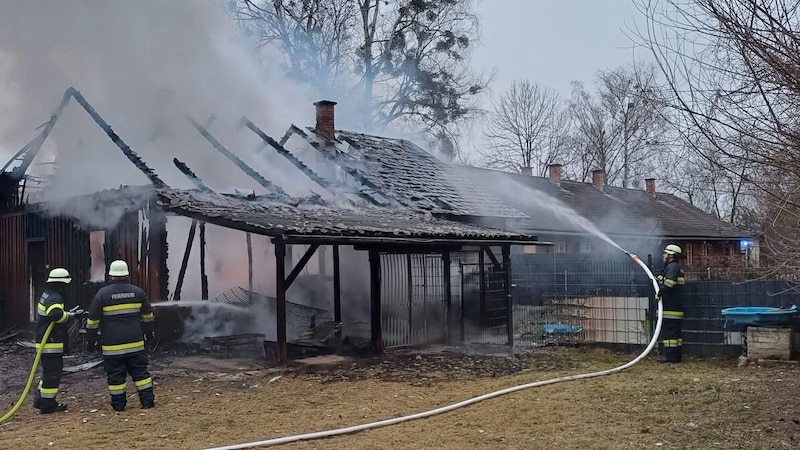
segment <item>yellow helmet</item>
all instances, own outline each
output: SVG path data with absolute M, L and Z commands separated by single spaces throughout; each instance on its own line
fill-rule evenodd
M 71 282 L 71 277 L 69 273 L 66 269 L 62 268 L 53 268 L 49 273 L 48 277 L 46 281 L 48 283 L 56 282 L 63 283 L 67 284 Z
M 109 269 L 108 275 L 114 277 L 125 277 L 129 275 L 128 265 L 125 261 L 121 260 L 115 260 L 110 264 Z
M 682 254 L 682 250 L 679 246 L 674 244 L 670 244 L 665 247 L 664 252 L 665 253 L 669 255 L 674 255 L 678 254 L 678 255 Z

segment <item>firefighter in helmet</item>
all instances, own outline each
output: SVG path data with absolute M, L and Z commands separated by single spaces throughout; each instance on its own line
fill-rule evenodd
M 685 276 L 681 261 L 683 256 L 682 249 L 677 245 L 671 244 L 666 246 L 663 252 L 663 258 L 664 266 L 661 272 L 657 277 L 660 289 L 659 293 L 663 307 L 663 321 L 658 343 L 659 351 L 658 362 L 680 363 L 682 359 L 682 321 L 684 314 L 684 296 Z
M 67 410 L 67 405 L 56 401 L 63 367 L 63 355 L 65 343 L 67 339 L 67 322 L 70 317 L 83 314 L 83 311 L 75 309 L 68 312 L 65 307 L 65 298 L 68 285 L 72 280 L 68 271 L 63 268 L 54 268 L 49 273 L 46 283 L 46 287 L 37 304 L 36 341 L 35 345 L 37 350 L 41 349 L 42 353 L 41 359 L 42 375 L 38 385 L 38 389 L 34 392 L 34 408 L 39 409 L 41 414 L 46 414 Z M 46 330 L 52 322 L 53 328 L 47 340 L 43 342 Z
M 101 335 L 101 346 L 112 406 L 115 411 L 124 411 L 127 401 L 126 389 L 128 374 L 135 385 L 142 408 L 152 408 L 155 404 L 152 378 L 148 371 L 148 357 L 145 347 L 145 339 L 152 339 L 154 314 L 152 306 L 144 290 L 130 283 L 128 265 L 124 260 L 114 260 L 109 267 L 110 283 L 97 292 L 91 304 L 87 321 L 87 351 L 94 351 L 97 339 L 97 330 Z

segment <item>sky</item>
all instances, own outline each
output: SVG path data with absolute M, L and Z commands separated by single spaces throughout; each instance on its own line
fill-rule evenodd
M 545 87 L 553 89 L 564 98 L 570 98 L 571 82 L 576 80 L 590 86 L 597 71 L 630 64 L 636 59 L 647 60 L 647 53 L 641 49 L 635 49 L 628 35 L 635 22 L 642 22 L 633 0 L 478 0 L 476 9 L 481 25 L 481 41 L 473 57 L 473 66 L 480 72 L 493 74 L 489 95 L 483 102 L 483 108 L 490 109 L 492 101 L 500 96 L 514 80 L 526 78 Z M 477 162 L 475 148 L 481 144 L 481 123 L 471 127 L 472 132 L 462 141 L 462 148 L 473 163 Z
M 495 73 L 492 89 L 494 95 L 501 93 L 513 80 L 527 78 L 544 86 L 552 88 L 565 97 L 571 93 L 570 81 L 575 80 L 585 81 L 588 85 L 596 71 L 632 63 L 635 56 L 641 58 L 646 56 L 642 50 L 635 50 L 625 31 L 631 27 L 639 14 L 632 0 L 479 0 L 476 10 L 480 18 L 482 37 L 479 47 L 474 55 L 474 65 L 478 70 Z

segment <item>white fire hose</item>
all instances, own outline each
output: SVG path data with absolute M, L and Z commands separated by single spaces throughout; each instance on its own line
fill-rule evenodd
M 232 450 L 281 445 L 294 442 L 324 438 L 354 433 L 438 415 L 471 405 L 479 402 L 526 389 L 562 382 L 592 378 L 608 375 L 622 371 L 634 365 L 643 359 L 655 346 L 661 329 L 663 317 L 663 306 L 660 299 L 657 303 L 657 321 L 653 335 L 646 349 L 634 359 L 618 367 L 596 372 L 566 376 L 519 385 L 485 394 L 439 408 L 404 416 L 342 428 L 283 437 L 219 447 L 210 448 L 205 450 Z M 655 277 L 645 263 L 636 256 L 622 250 L 643 268 L 652 282 L 656 295 L 659 293 L 659 286 Z

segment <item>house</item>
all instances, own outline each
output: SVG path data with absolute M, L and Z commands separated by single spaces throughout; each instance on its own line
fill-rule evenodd
M 590 230 L 595 227 L 624 248 L 643 257 L 649 256 L 658 267 L 663 247 L 671 242 L 680 245 L 686 256 L 685 265 L 689 279 L 727 279 L 740 277 L 748 265 L 758 266 L 758 244 L 749 233 L 717 218 L 674 195 L 657 191 L 655 179 L 645 179 L 645 189 L 629 189 L 605 185 L 603 171 L 593 171 L 591 184 L 561 179 L 561 164 L 549 165 L 549 177 L 538 177 L 527 174 L 517 174 L 464 166 L 463 171 L 488 191 L 527 215 L 526 219 L 511 221 L 513 230 L 536 234 L 540 239 L 552 242 L 557 253 L 604 253 L 618 251 Z M 522 248 L 522 252 L 531 253 L 542 250 L 534 247 Z M 588 229 L 583 217 L 590 222 Z
M 254 329 L 281 363 L 287 361 L 290 344 L 323 346 L 333 340 L 339 343 L 364 340 L 374 352 L 393 345 L 475 341 L 512 344 L 510 289 L 511 245 L 541 245 L 535 235 L 509 230 L 509 223 L 526 219 L 526 215 L 472 182 L 460 169 L 442 162 L 407 141 L 334 130 L 334 102 L 318 101 L 316 127 L 304 130 L 293 125 L 281 140 L 273 139 L 245 117 L 242 130 L 259 142 L 278 175 L 291 172 L 285 179 L 311 187 L 308 196 L 289 195 L 289 188 L 262 174 L 195 120 L 188 121 L 215 151 L 259 186 L 251 192 L 215 190 L 185 163 L 173 158 L 174 167 L 151 168 L 74 88 L 69 88 L 55 112 L 33 141 L 10 160 L 0 177 L 0 240 L 3 250 L 0 260 L 0 319 L 4 325 L 27 326 L 35 317 L 35 302 L 42 290 L 48 269 L 59 266 L 69 269 L 75 282 L 71 283 L 68 302 L 87 306 L 94 290 L 104 281 L 106 263 L 121 257 L 130 263 L 132 281 L 143 287 L 154 302 L 181 303 L 193 272 L 204 305 L 226 304 L 267 312 Z M 120 187 L 56 200 L 32 201 L 25 191 L 30 179 L 28 168 L 69 102 L 75 100 L 150 183 L 146 185 Z M 177 169 L 193 188 L 172 187 L 158 174 Z

